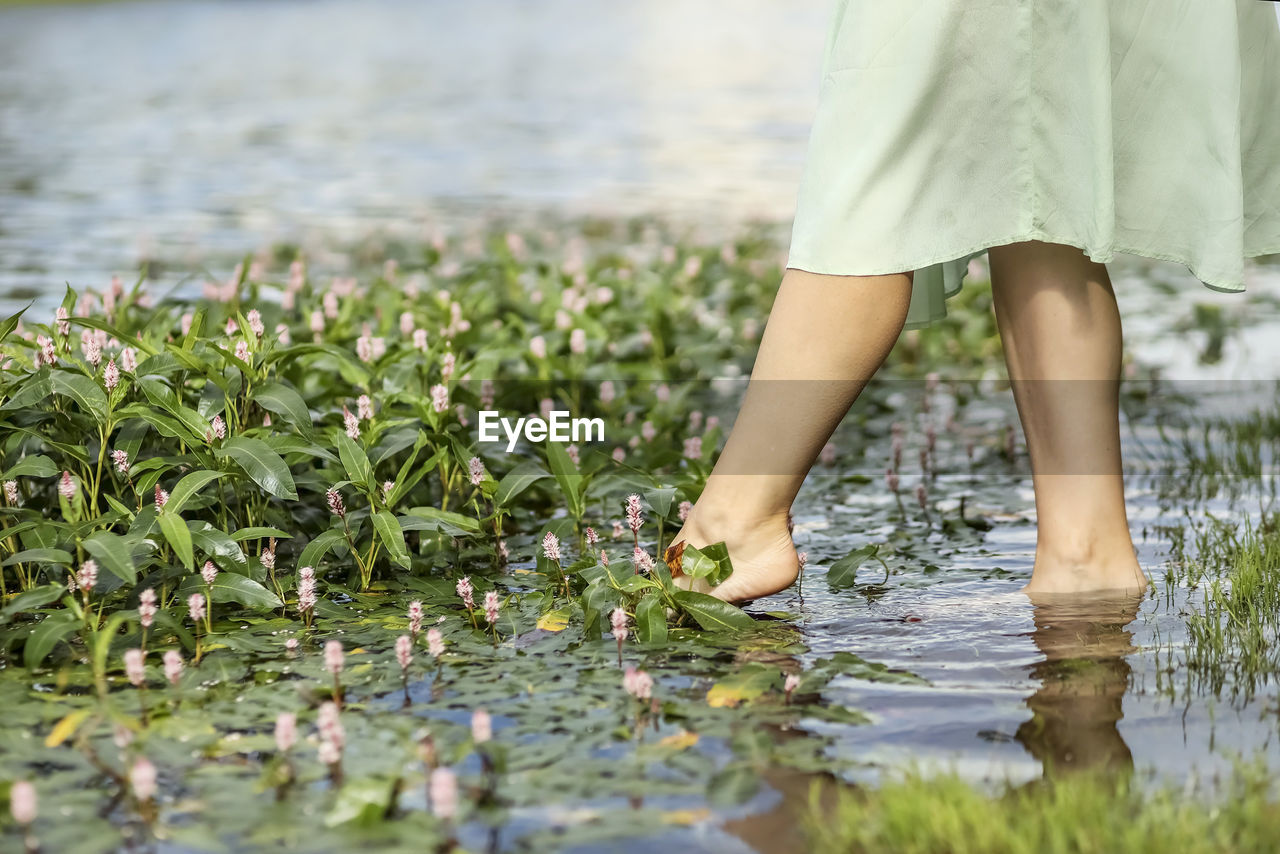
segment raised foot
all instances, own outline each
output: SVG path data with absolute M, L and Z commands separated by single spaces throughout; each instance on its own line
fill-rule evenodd
M 671 541 L 698 548 L 724 541 L 733 570 L 732 575 L 719 586 L 712 588 L 702 579 L 695 579 L 673 572 L 673 579 L 680 588 L 706 593 L 731 603 L 741 603 L 782 591 L 792 585 L 799 575 L 800 561 L 784 517 L 759 521 L 753 524 L 712 525 L 701 522 L 696 505 L 684 525 Z

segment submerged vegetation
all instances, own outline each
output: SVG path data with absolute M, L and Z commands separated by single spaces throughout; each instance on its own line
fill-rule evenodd
M 776 245 L 753 230 L 716 247 L 676 241 L 649 223 L 588 224 L 581 234 L 492 232 L 469 244 L 392 245 L 352 270 L 322 273 L 292 247 L 243 261 L 224 279 L 162 295 L 148 278 L 68 290 L 60 305 L 35 305 L 2 324 L 0 391 L 0 689 L 10 699 L 0 737 L 0 778 L 12 809 L 7 834 L 60 851 L 114 850 L 158 841 L 184 850 L 442 848 L 542 850 L 703 826 L 767 797 L 770 772 L 828 777 L 856 764 L 831 753 L 839 733 L 872 717 L 828 688 L 869 682 L 924 691 L 927 681 L 844 650 L 812 652 L 800 614 L 815 576 L 829 595 L 878 600 L 896 578 L 915 584 L 977 548 L 999 521 L 1018 526 L 1024 503 L 1012 490 L 1024 468 L 1010 409 L 988 405 L 1000 388 L 983 370 L 999 352 L 986 287 L 970 282 L 946 322 L 906 336 L 822 458 L 813 485 L 826 511 L 855 494 L 872 496 L 849 534 L 804 540 L 814 525 L 797 520 L 796 540 L 810 558 L 799 590 L 744 610 L 674 586 L 661 556 L 710 471 L 781 273 Z M 1214 604 L 1190 619 L 1193 666 L 1220 673 L 1228 650 L 1246 649 L 1238 667 L 1253 673 L 1276 664 L 1275 518 L 1268 527 L 1231 533 L 1230 575 L 1206 565 L 1196 572 Z M 561 411 L 602 421 L 604 434 L 567 442 L 481 441 L 480 412 L 527 419 Z M 684 568 L 715 582 L 731 571 L 724 548 L 685 549 Z M 1125 398 L 1131 412 L 1160 411 L 1166 399 L 1145 392 Z

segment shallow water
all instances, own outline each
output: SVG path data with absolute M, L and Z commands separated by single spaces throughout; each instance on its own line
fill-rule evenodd
M 128 274 L 142 257 L 165 258 L 173 282 L 206 263 L 223 277 L 238 254 L 286 238 L 318 246 L 382 230 L 413 235 L 502 209 L 665 213 L 706 219 L 708 229 L 751 215 L 787 222 L 816 93 L 817 59 L 827 3 L 741 2 L 731 18 L 712 0 L 599 5 L 565 0 L 410 3 L 405 0 L 274 2 L 141 2 L 0 10 L 0 289 L 11 303 L 60 297 L 63 280 L 99 285 L 113 272 Z M 927 685 L 839 677 L 824 689 L 823 704 L 864 711 L 865 725 L 807 718 L 787 736 L 826 736 L 825 761 L 846 779 L 866 782 L 911 763 L 958 770 L 973 781 L 1030 780 L 1045 774 L 1045 763 L 1133 768 L 1174 782 L 1229 770 L 1235 750 L 1279 766 L 1273 682 L 1245 702 L 1202 692 L 1177 665 L 1186 629 L 1180 611 L 1195 607 L 1197 591 L 1165 588 L 1163 569 L 1169 546 L 1157 526 L 1182 524 L 1187 504 L 1161 502 L 1151 484 L 1136 476 L 1128 482 L 1130 523 L 1155 590 L 1134 610 L 1081 615 L 1034 607 L 1017 589 L 1029 578 L 1035 539 L 1029 478 L 983 473 L 976 511 L 996 518 L 994 529 L 959 546 L 908 522 L 918 560 L 900 562 L 884 589 L 869 566 L 862 591 L 829 591 L 821 568 L 869 539 L 883 539 L 899 528 L 884 490 L 817 470 L 796 507 L 797 539 L 814 563 L 803 588 L 755 604 L 753 611 L 789 610 L 805 663 L 842 651 L 919 675 Z M 1201 408 L 1239 411 L 1238 380 L 1273 379 L 1280 360 L 1280 276 L 1274 266 L 1252 268 L 1248 297 L 1209 293 L 1178 266 L 1121 259 L 1111 266 L 1133 354 L 1201 392 Z M 807 774 L 774 768 L 755 797 L 656 835 L 634 834 L 625 850 L 796 850 L 795 816 L 807 797 Z M 495 843 L 504 850 L 534 849 L 548 827 L 638 811 L 627 798 L 613 793 L 571 807 L 513 807 Z M 671 775 L 643 806 L 664 812 L 709 809 L 694 773 Z M 1213 336 L 1202 327 L 1182 325 L 1195 301 L 1220 307 L 1233 329 L 1218 360 L 1204 360 Z M 1127 458 L 1162 457 L 1149 417 L 1125 437 Z M 1217 498 L 1192 513 L 1240 514 L 1259 505 L 1252 493 L 1232 506 Z M 697 747 L 706 762 L 725 762 L 733 753 L 722 738 L 707 736 Z M 540 742 L 495 706 L 495 725 L 534 749 Z M 424 714 L 465 727 L 468 707 L 424 705 Z M 1015 416 L 1007 393 L 981 402 L 996 425 Z M 489 829 L 474 825 L 461 838 L 476 850 L 490 846 Z M 498 698 L 504 688 L 496 671 L 476 676 Z M 410 686 L 415 701 L 430 698 L 434 685 L 427 679 Z M 370 704 L 392 710 L 399 694 L 388 688 Z M 604 744 L 590 758 L 605 763 L 623 751 Z M 608 643 L 576 658 L 609 660 Z M 669 680 L 696 684 L 673 665 Z M 656 737 L 679 734 L 668 721 Z M 162 850 L 194 850 L 175 840 Z

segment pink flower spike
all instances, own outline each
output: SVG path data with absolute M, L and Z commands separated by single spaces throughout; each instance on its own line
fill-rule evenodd
M 181 677 L 184 667 L 183 659 L 180 653 L 176 650 L 170 650 L 166 651 L 162 657 L 165 677 L 171 684 L 176 686 Z
M 639 494 L 630 494 L 626 500 L 626 513 L 627 525 L 634 534 L 638 534 L 643 524 L 641 503 Z
M 407 671 L 412 661 L 412 640 L 409 635 L 402 635 L 397 638 L 395 645 L 395 652 L 397 661 L 402 671 Z
M 129 780 L 135 796 L 139 802 L 147 802 L 153 799 L 157 786 L 157 773 L 155 767 L 144 757 L 140 757 L 134 763 L 129 772 Z
M 169 499 L 169 493 L 162 489 L 158 484 L 155 486 L 154 499 L 155 508 L 157 512 L 162 511 Z
M 438 413 L 443 413 L 448 409 L 449 403 L 449 393 L 447 387 L 441 384 L 436 384 L 431 387 L 430 394 L 434 411 Z
M 335 488 L 330 488 L 326 493 L 326 499 L 330 512 L 334 515 L 341 517 L 345 517 L 346 513 L 346 509 L 341 495 Z
M 144 654 L 141 649 L 133 648 L 126 651 L 123 655 L 127 679 L 136 687 L 141 687 L 145 681 Z
M 127 475 L 129 468 L 129 460 L 127 451 L 123 450 L 114 450 L 111 454 L 111 459 L 115 468 L 118 473 Z
M 215 415 L 210 424 L 212 434 L 214 438 L 221 440 L 226 438 L 227 433 L 226 424 L 221 415 Z
M 120 378 L 119 370 L 114 359 L 110 359 L 102 375 L 105 389 L 110 393 L 118 386 Z
M 148 628 L 152 625 L 157 609 L 157 597 L 153 588 L 147 588 L 140 593 L 138 610 L 140 622 L 143 628 Z
M 262 320 L 260 312 L 256 309 L 252 309 L 246 314 L 246 319 L 250 330 L 253 335 L 258 338 L 262 337 L 265 331 L 265 326 Z
M 595 545 L 600 542 L 600 538 L 596 531 L 591 527 L 587 527 L 585 533 L 585 537 L 587 545 Z
M 628 624 L 626 612 L 621 608 L 615 608 L 611 614 L 611 629 L 614 636 L 619 642 L 626 639 L 628 631 L 627 626 Z
M 477 486 L 484 482 L 486 471 L 482 460 L 478 457 L 472 457 L 469 463 L 469 469 L 471 484 Z
M 344 660 L 344 651 L 342 643 L 336 640 L 330 640 L 325 644 L 324 651 L 324 666 L 327 671 L 336 677 L 340 674 L 343 668 Z
M 483 708 L 478 708 L 473 711 L 471 722 L 471 726 L 473 742 L 478 745 L 490 741 L 492 734 L 491 715 Z
M 18 825 L 25 828 L 32 824 L 36 819 L 38 810 L 36 789 L 29 781 L 15 781 L 10 788 L 10 811 L 13 818 Z
M 74 499 L 78 491 L 78 487 L 71 475 L 69 471 L 64 471 L 59 482 L 58 490 L 61 497 L 69 501 Z
M 499 614 L 499 598 L 496 591 L 491 590 L 486 592 L 484 599 L 484 606 L 486 621 L 492 625 L 497 622 Z
M 544 554 L 547 559 L 554 562 L 558 562 L 561 560 L 560 543 L 557 537 L 552 532 L 548 531 L 544 536 L 542 545 Z
M 295 713 L 281 712 L 277 717 L 275 724 L 274 735 L 278 753 L 286 753 L 296 744 L 297 736 L 297 719 Z
M 424 612 L 422 604 L 420 600 L 414 600 L 409 605 L 408 609 L 409 629 L 414 638 L 421 632 L 424 616 Z
M 686 500 L 681 502 L 678 507 L 678 515 L 681 522 L 686 522 L 693 508 L 692 503 Z
M 452 820 L 456 815 L 458 807 L 458 793 L 456 776 L 449 768 L 439 767 L 432 770 L 429 781 L 430 798 L 432 811 L 436 818 L 445 821 Z
M 644 671 L 638 670 L 632 666 L 628 666 L 624 672 L 623 683 L 624 689 L 631 695 L 637 699 L 642 700 L 650 699 L 652 692 L 653 682 L 651 677 Z
M 366 394 L 362 394 L 357 399 L 357 413 L 360 420 L 371 420 L 374 416 L 374 408 L 370 397 Z
M 438 659 L 444 654 L 444 643 L 441 632 L 434 627 L 429 629 L 426 634 L 429 654 L 434 658 Z
M 19 502 L 18 483 L 14 480 L 9 480 L 4 482 L 4 493 L 7 503 L 12 506 L 16 506 Z
M 190 617 L 194 622 L 198 622 L 204 619 L 206 610 L 206 606 L 205 597 L 199 593 L 192 593 L 188 599 L 188 606 Z
M 359 439 L 361 434 L 359 424 L 359 417 L 351 412 L 345 405 L 343 408 L 343 415 L 345 431 L 347 436 L 354 441 Z
M 84 562 L 77 573 L 77 582 L 80 588 L 88 592 L 92 590 L 96 585 L 98 577 L 98 566 L 94 560 L 90 559 Z
M 463 577 L 456 583 L 456 591 L 469 611 L 475 609 L 475 604 L 473 596 L 474 589 L 468 577 Z
M 212 586 L 214 583 L 218 574 L 218 570 L 216 566 L 211 560 L 207 560 L 204 564 L 201 570 L 201 574 L 202 578 L 207 585 Z

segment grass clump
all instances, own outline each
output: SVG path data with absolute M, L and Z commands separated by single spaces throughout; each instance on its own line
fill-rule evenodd
M 1165 786 L 1146 792 L 1135 777 L 1111 778 L 1091 773 L 1072 775 L 1047 783 L 1007 787 L 993 796 L 953 775 L 927 779 L 915 773 L 874 790 L 843 790 L 824 809 L 814 797 L 807 823 L 813 852 L 890 852 L 902 854 L 1088 854 L 1095 852 L 1181 852 L 1213 854 L 1275 850 L 1280 841 L 1280 810 L 1265 768 L 1257 764 L 1242 767 L 1213 790 L 1188 792 L 1181 787 Z

